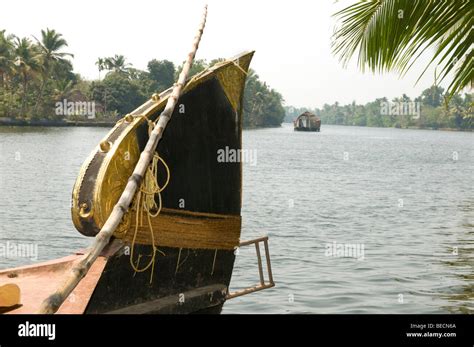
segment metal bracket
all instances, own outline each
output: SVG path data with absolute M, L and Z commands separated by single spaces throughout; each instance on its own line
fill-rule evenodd
M 259 276 L 260 282 L 254 286 L 244 289 L 229 293 L 226 297 L 226 299 L 231 299 L 236 297 L 246 295 L 258 291 L 274 287 L 275 285 L 273 278 L 270 257 L 269 249 L 268 244 L 268 236 L 255 239 L 241 242 L 239 247 L 247 246 L 255 243 L 256 252 L 258 263 Z M 260 248 L 260 242 L 264 243 L 265 254 L 267 269 L 268 276 L 269 278 L 267 283 L 264 276 Z

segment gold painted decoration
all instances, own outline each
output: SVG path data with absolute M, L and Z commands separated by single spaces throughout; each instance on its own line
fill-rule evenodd
M 138 230 L 135 242 L 140 244 L 151 245 L 154 241 L 156 246 L 199 249 L 224 249 L 231 250 L 238 246 L 240 241 L 241 219 L 239 216 L 191 212 L 189 211 L 163 208 L 160 214 L 156 217 L 151 219 L 153 235 L 153 240 L 150 234 L 150 230 L 145 216 L 140 223 L 139 221 Z M 131 224 L 128 231 L 116 236 L 127 242 L 132 244 L 133 236 L 133 232 L 135 229 L 136 211 L 132 211 Z
M 159 94 L 154 94 L 149 100 L 132 112 L 128 114 L 117 123 L 98 145 L 84 163 L 80 171 L 73 190 L 71 212 L 75 227 L 84 235 L 93 236 L 101 229 L 119 198 L 125 187 L 140 156 L 140 150 L 136 131 L 138 127 L 149 121 L 154 121 L 165 105 L 172 89 L 168 89 Z M 190 79 L 184 89 L 185 93 L 195 88 L 200 84 L 212 78 L 217 77 L 230 103 L 236 112 L 241 112 L 240 107 L 241 98 L 247 70 L 254 52 L 246 52 L 234 58 L 217 64 Z M 229 231 L 233 236 L 223 243 L 222 247 L 233 247 L 240 234 L 240 218 L 238 222 L 231 222 Z M 131 213 L 127 213 L 118 230 L 118 235 L 126 235 L 132 224 Z M 224 221 L 211 219 L 208 224 L 210 229 L 222 222 L 222 227 L 226 226 Z M 165 216 L 156 219 L 168 224 L 172 222 Z M 178 229 L 174 229 L 170 225 L 169 232 L 178 232 Z M 208 241 L 197 245 L 210 245 Z M 172 244 L 164 239 L 165 244 Z

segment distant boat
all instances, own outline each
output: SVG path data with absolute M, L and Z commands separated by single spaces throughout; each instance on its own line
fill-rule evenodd
M 297 131 L 311 131 L 318 132 L 320 131 L 321 121 L 319 117 L 318 117 L 314 114 L 307 111 L 306 111 L 297 118 L 294 122 L 294 130 Z

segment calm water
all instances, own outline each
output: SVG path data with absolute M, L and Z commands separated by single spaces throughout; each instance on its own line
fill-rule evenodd
M 323 126 L 321 133 L 295 133 L 287 124 L 283 128 L 244 131 L 244 148 L 258 150 L 257 165 L 244 164 L 243 239 L 268 234 L 276 288 L 231 300 L 223 307 L 225 313 L 474 313 L 474 195 L 473 180 L 474 158 L 474 133 L 466 133 L 330 126 Z M 108 130 L 101 128 L 0 128 L 0 242 L 38 243 L 38 261 L 64 256 L 88 244 L 90 239 L 82 237 L 75 230 L 70 219 L 69 205 L 72 186 L 83 160 Z M 231 286 L 235 289 L 257 282 L 258 274 L 254 247 L 240 249 Z M 327 245 L 358 245 L 364 249 L 363 258 L 328 256 Z M 0 257 L 0 268 L 32 263 L 26 258 L 8 259 Z

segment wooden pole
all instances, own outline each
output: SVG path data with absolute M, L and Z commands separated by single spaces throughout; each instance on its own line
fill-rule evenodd
M 149 165 L 166 126 L 171 117 L 175 107 L 183 89 L 197 50 L 204 30 L 207 14 L 207 4 L 204 8 L 203 16 L 193 43 L 192 49 L 188 55 L 177 82 L 174 86 L 172 92 L 167 101 L 165 108 L 159 117 L 158 122 L 151 133 L 148 141 L 144 150 L 141 154 L 138 162 L 122 194 L 104 225 L 96 236 L 89 250 L 84 256 L 70 271 L 69 275 L 56 292 L 51 295 L 43 301 L 38 313 L 43 314 L 50 314 L 55 313 L 84 276 L 86 275 L 90 268 L 109 241 L 115 230 L 120 223 L 124 215 L 128 210 L 133 198 L 143 179 L 146 170 Z

